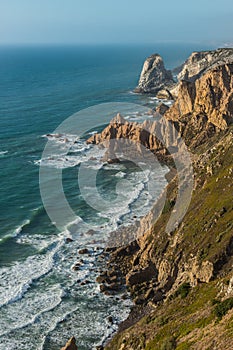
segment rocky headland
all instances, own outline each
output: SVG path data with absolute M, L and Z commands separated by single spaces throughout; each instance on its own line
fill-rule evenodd
M 127 139 L 139 144 L 138 152 L 141 144 L 157 155 L 159 160 L 168 164 L 171 170 L 167 187 L 165 204 L 159 218 L 152 226 L 148 224 L 150 215 L 142 219 L 139 226 L 131 227 L 136 238 L 129 243 L 109 250 L 108 266 L 99 281 L 107 289 L 109 284 L 108 277 L 115 281 L 115 286 L 125 284 L 134 302 L 134 306 L 128 319 L 120 325 L 118 332 L 103 349 L 110 350 L 211 350 L 232 350 L 233 338 L 233 204 L 232 198 L 233 156 L 233 49 L 220 49 L 215 51 L 193 53 L 187 61 L 179 68 L 178 81 L 175 86 L 171 73 L 166 71 L 159 55 L 153 55 L 145 62 L 138 87 L 140 92 L 158 94 L 159 91 L 169 91 L 169 98 L 173 91 L 174 104 L 168 109 L 160 105 L 154 113 L 156 117 L 152 122 L 146 121 L 142 124 L 128 122 L 119 113 L 101 133 L 93 135 L 87 142 L 97 144 L 103 144 L 115 139 Z M 193 169 L 193 189 L 190 204 L 183 219 L 171 230 L 167 231 L 167 223 L 176 210 L 179 179 L 173 159 L 179 150 L 177 134 L 184 140 L 191 157 Z M 104 160 L 110 161 L 117 158 L 118 143 L 113 143 Z M 176 133 L 171 133 L 171 124 L 175 129 Z M 185 178 L 186 168 L 181 175 Z M 163 115 L 159 121 L 158 114 Z M 161 135 L 160 139 L 154 135 Z
M 139 80 L 138 85 L 135 89 L 135 92 L 154 94 L 159 98 L 170 99 L 176 99 L 178 95 L 179 86 L 182 81 L 190 82 L 194 82 L 206 72 L 215 68 L 221 65 L 229 64 L 233 63 L 233 48 L 221 48 L 216 50 L 210 51 L 193 52 L 187 60 L 180 66 L 171 71 L 166 69 L 161 55 L 155 54 L 146 59 Z

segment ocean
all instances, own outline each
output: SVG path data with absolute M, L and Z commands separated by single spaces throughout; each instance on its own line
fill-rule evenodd
M 131 305 L 130 298 L 121 299 L 121 295 L 109 296 L 101 294 L 95 280 L 104 264 L 100 257 L 105 245 L 105 237 L 107 233 L 130 223 L 148 212 L 152 204 L 166 185 L 165 175 L 167 168 L 159 166 L 151 172 L 127 160 L 119 164 L 103 164 L 101 150 L 86 145 L 85 138 L 98 130 L 103 112 L 103 124 L 107 123 L 105 112 L 115 103 L 135 106 L 133 120 L 140 121 L 148 117 L 139 113 L 140 106 L 154 107 L 158 101 L 152 97 L 133 93 L 145 58 L 158 51 L 163 57 L 167 68 L 173 68 L 179 65 L 195 50 L 211 48 L 193 44 L 156 44 L 158 45 L 50 47 L 0 47 L 0 214 L 0 349 L 35 350 L 59 350 L 72 335 L 76 337 L 79 350 L 91 350 L 118 329 L 117 325 L 128 316 Z M 40 190 L 39 172 L 41 167 L 49 172 L 59 170 L 62 174 L 62 184 L 67 201 L 78 219 L 75 225 L 68 218 L 62 227 L 56 224 L 42 200 Z M 53 131 L 72 115 L 77 115 L 75 132 L 70 131 L 59 135 Z M 85 179 L 93 172 L 96 177 L 96 193 L 85 182 L 81 189 L 76 175 L 83 165 Z M 46 142 L 59 149 L 59 156 L 51 156 L 41 161 Z M 56 194 L 56 188 L 49 181 L 46 188 L 46 195 L 50 201 Z M 148 185 L 153 178 L 154 192 L 149 194 Z M 89 254 L 79 255 L 78 250 L 87 247 Z M 104 199 L 105 206 L 96 207 L 100 197 Z M 95 228 L 96 234 L 87 231 L 87 227 Z M 67 243 L 67 237 L 73 238 L 73 242 Z M 113 323 L 109 323 L 108 316 L 113 317 Z M 77 132 L 78 127 L 87 134 Z M 103 108 L 94 107 L 104 103 Z

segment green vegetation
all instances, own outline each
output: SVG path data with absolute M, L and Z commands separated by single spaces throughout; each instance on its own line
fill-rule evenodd
M 165 340 L 162 344 L 161 346 L 161 350 L 172 350 L 176 349 L 176 339 L 173 337 L 166 339 Z
M 214 310 L 214 314 L 215 314 L 217 318 L 221 320 L 224 315 L 226 315 L 229 310 L 233 308 L 233 297 L 231 297 L 221 302 L 217 302 L 215 307 Z
M 192 345 L 192 344 L 186 341 L 181 343 L 176 347 L 176 350 L 189 350 L 191 345 Z
M 177 290 L 175 294 L 175 296 L 181 296 L 182 300 L 184 297 L 185 299 L 187 295 L 188 295 L 191 288 L 190 283 L 186 283 L 188 282 L 184 283 L 177 289 Z

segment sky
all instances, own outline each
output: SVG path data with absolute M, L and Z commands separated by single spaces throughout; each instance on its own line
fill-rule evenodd
M 227 0 L 110 0 L 0 0 L 0 45 L 11 44 L 84 44 L 131 43 L 180 42 L 204 42 L 209 43 L 220 42 L 224 43 L 233 42 L 233 0 Z

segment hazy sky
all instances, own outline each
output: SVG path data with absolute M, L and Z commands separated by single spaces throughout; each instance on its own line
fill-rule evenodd
M 149 43 L 167 41 L 228 42 L 233 42 L 233 0 L 119 0 L 0 0 L 0 44 L 27 43 L 65 43 L 69 44 L 76 43 Z

